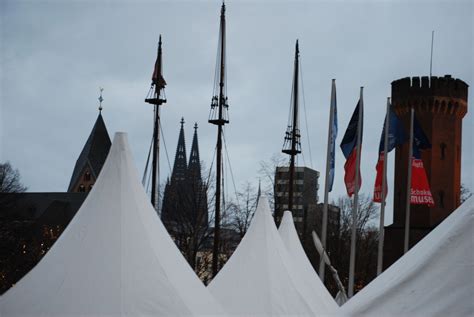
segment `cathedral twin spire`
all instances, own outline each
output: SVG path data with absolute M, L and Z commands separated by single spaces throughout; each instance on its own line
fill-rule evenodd
M 199 180 L 201 179 L 201 169 L 199 152 L 197 130 L 198 126 L 195 122 L 194 129 L 194 133 L 191 150 L 190 154 L 189 163 L 187 162 L 186 155 L 186 150 L 184 130 L 184 118 L 182 118 L 180 123 L 181 125 L 178 141 L 174 164 L 171 179 L 173 181 L 184 181 L 190 176 Z

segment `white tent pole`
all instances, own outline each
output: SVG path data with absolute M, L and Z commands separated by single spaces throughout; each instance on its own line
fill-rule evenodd
M 357 136 L 356 161 L 355 182 L 354 187 L 355 185 L 354 199 L 352 215 L 352 223 L 351 242 L 350 261 L 349 274 L 349 278 L 348 297 L 351 298 L 354 292 L 354 279 L 355 267 L 356 245 L 357 216 L 358 214 L 358 203 L 359 181 L 360 162 L 361 148 L 361 137 L 363 109 L 363 87 L 361 87 L 360 92 L 360 100 L 358 118 Z
M 332 145 L 335 140 L 332 140 L 333 134 L 334 108 L 336 100 L 336 90 L 335 79 L 332 79 L 331 99 L 330 106 L 330 111 L 328 129 L 327 150 L 325 179 L 324 198 L 321 237 L 322 235 L 322 245 L 325 250 L 326 247 L 328 210 L 329 179 L 331 155 Z M 319 272 L 320 278 L 324 285 L 325 271 L 325 265 L 324 261 L 320 261 L 319 268 Z
M 408 252 L 409 246 L 409 241 L 410 219 L 411 197 L 411 188 L 412 166 L 413 147 L 414 129 L 414 109 L 412 105 L 411 109 L 410 124 L 410 130 L 408 156 L 408 165 L 407 186 L 406 205 L 405 226 L 404 249 L 404 253 Z
M 313 242 L 322 260 L 320 261 L 328 265 L 329 269 L 332 274 L 340 293 L 342 294 L 343 300 L 345 303 L 347 300 L 347 294 L 345 289 L 341 281 L 337 271 L 331 263 L 328 255 L 326 251 L 323 247 L 321 242 L 318 237 L 315 231 L 313 229 L 312 234 Z
M 386 199 L 385 195 L 386 187 L 386 182 L 388 159 L 388 145 L 390 125 L 390 97 L 387 98 L 387 104 L 384 137 L 384 150 L 382 184 L 382 195 L 380 211 L 379 237 L 378 249 L 377 270 L 377 276 L 382 272 L 383 262 L 383 256 L 384 234 L 384 225 L 385 211 Z

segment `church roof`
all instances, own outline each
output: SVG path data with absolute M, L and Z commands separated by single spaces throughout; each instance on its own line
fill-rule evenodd
M 89 166 L 91 173 L 96 180 L 111 147 L 111 141 L 109 136 L 103 119 L 101 113 L 99 113 L 98 117 L 83 149 L 76 162 L 69 186 L 67 191 L 72 191 L 76 185 L 85 167 Z

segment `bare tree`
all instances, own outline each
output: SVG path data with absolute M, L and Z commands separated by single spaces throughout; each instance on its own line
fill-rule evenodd
M 241 239 L 247 231 L 256 209 L 257 204 L 258 194 L 254 187 L 248 181 L 244 186 L 242 190 L 236 193 L 237 194 L 236 201 L 231 202 L 229 208 L 229 215 L 230 227 L 239 233 Z
M 460 204 L 462 204 L 473 195 L 469 188 L 467 187 L 463 184 L 461 184 L 460 193 Z
M 26 191 L 27 188 L 20 182 L 20 175 L 18 170 L 13 168 L 9 162 L 4 163 L 0 163 L 0 193 L 20 193 Z
M 369 196 L 361 194 L 359 197 L 359 205 L 357 217 L 356 232 L 357 241 L 356 248 L 356 260 L 355 283 L 356 291 L 361 289 L 376 277 L 377 251 L 379 233 L 375 222 L 378 216 L 378 209 Z M 329 255 L 334 266 L 337 269 L 342 282 L 347 286 L 349 273 L 349 264 L 351 237 L 352 221 L 353 200 L 348 197 L 340 197 L 337 204 L 340 209 L 340 217 L 339 228 L 334 230 L 329 239 L 327 247 Z M 337 285 L 326 275 L 325 284 L 334 296 L 337 291 Z
M 260 168 L 258 172 L 262 185 L 262 192 L 266 195 L 269 200 L 270 206 L 273 211 L 274 209 L 274 190 L 275 186 L 274 181 L 276 168 L 280 166 L 287 166 L 288 162 L 287 158 L 280 153 L 274 153 L 269 160 L 260 162 Z

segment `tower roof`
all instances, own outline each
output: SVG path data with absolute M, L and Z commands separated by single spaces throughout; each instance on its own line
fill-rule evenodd
M 76 162 L 72 175 L 68 189 L 68 191 L 72 191 L 79 180 L 85 167 L 89 167 L 92 175 L 96 180 L 108 154 L 111 146 L 111 141 L 106 128 L 104 121 L 100 112 L 90 134 Z
M 178 141 L 174 164 L 171 179 L 172 181 L 177 180 L 184 180 L 186 176 L 187 167 L 186 150 L 185 144 L 184 127 L 185 122 L 183 117 L 180 123 L 181 123 L 181 127 Z
M 198 136 L 197 131 L 198 127 L 197 123 L 195 123 L 194 128 L 194 134 L 193 138 L 188 167 L 188 169 L 193 178 L 201 179 L 201 169 L 199 151 L 198 140 Z

